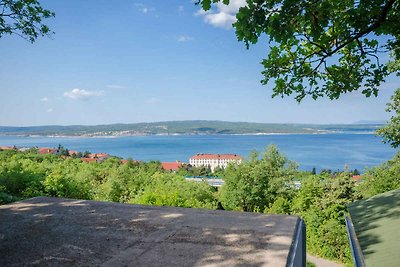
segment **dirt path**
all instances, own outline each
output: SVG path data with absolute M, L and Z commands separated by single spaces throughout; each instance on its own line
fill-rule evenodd
M 309 254 L 307 254 L 307 261 L 314 263 L 317 267 L 344 267 L 344 265 L 331 261 L 315 256 L 313 256 Z

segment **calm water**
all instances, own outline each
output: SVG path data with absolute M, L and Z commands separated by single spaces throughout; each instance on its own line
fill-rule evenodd
M 263 151 L 270 144 L 276 144 L 280 150 L 290 159 L 298 162 L 301 170 L 310 170 L 315 167 L 319 170 L 326 168 L 335 169 L 343 169 L 346 163 L 351 169 L 356 168 L 361 171 L 366 167 L 372 167 L 392 158 L 396 151 L 389 146 L 381 143 L 380 138 L 370 134 L 324 134 L 318 135 L 296 134 L 294 135 L 266 135 L 262 136 L 246 135 L 215 135 L 193 136 L 140 136 L 109 138 L 60 138 L 38 137 L 20 137 L 0 136 L 0 145 L 16 146 L 20 147 L 24 146 L 29 147 L 35 146 L 44 147 L 56 147 L 60 144 L 67 148 L 80 151 L 104 152 L 125 158 L 130 157 L 134 159 L 146 161 L 150 160 L 171 161 L 179 160 L 187 163 L 191 155 L 199 153 L 234 153 L 247 157 L 252 150 Z

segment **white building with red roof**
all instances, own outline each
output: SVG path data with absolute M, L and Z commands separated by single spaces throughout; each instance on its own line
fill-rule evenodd
M 196 167 L 206 166 L 210 166 L 210 167 L 213 172 L 216 167 L 225 168 L 227 167 L 229 163 L 233 162 L 237 164 L 241 163 L 243 159 L 242 157 L 236 154 L 199 154 L 192 156 L 189 160 L 189 164 Z

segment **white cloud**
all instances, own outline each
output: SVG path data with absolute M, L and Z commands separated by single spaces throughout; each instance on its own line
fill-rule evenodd
M 135 6 L 137 9 L 139 11 L 144 14 L 148 14 L 150 12 L 154 11 L 155 9 L 151 7 L 145 6 L 144 4 L 140 3 L 136 3 Z
M 181 5 L 178 7 L 178 11 L 179 15 L 182 15 L 184 11 L 184 7 Z
M 233 23 L 236 21 L 236 17 L 227 13 L 221 12 L 217 13 L 214 13 L 206 14 L 204 18 L 204 21 L 207 23 L 219 28 L 228 29 L 230 29 L 231 28 Z
M 50 99 L 46 97 L 44 97 L 40 99 L 40 101 L 45 102 L 51 101 L 50 100 Z
M 178 36 L 177 39 L 178 42 L 184 42 L 193 41 L 194 39 L 194 37 L 185 35 L 180 35 L 182 36 Z
M 195 14 L 197 16 L 203 16 L 203 20 L 207 23 L 219 28 L 228 29 L 232 28 L 232 24 L 236 21 L 236 13 L 238 12 L 239 8 L 246 5 L 246 0 L 230 0 L 229 6 L 222 3 L 217 3 L 212 10 L 206 11 L 202 10 L 198 10 Z
M 155 97 L 152 97 L 146 100 L 147 105 L 148 104 L 156 104 L 160 102 L 160 99 Z
M 45 111 L 49 113 L 53 112 L 53 108 L 50 108 Z
M 91 97 L 100 96 L 104 93 L 101 91 L 88 91 L 83 89 L 75 88 L 68 92 L 65 92 L 63 96 L 71 99 L 87 99 Z

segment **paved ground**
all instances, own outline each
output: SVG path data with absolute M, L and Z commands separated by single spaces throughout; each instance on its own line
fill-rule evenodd
M 39 197 L 8 205 L 0 206 L 0 266 L 22 266 L 26 265 L 47 266 L 181 266 L 285 266 L 298 218 L 284 215 L 269 215 L 208 210 L 145 206 L 103 202 L 86 201 Z
M 344 265 L 331 261 L 315 256 L 313 256 L 309 254 L 307 254 L 307 261 L 314 263 L 317 267 L 344 267 Z

